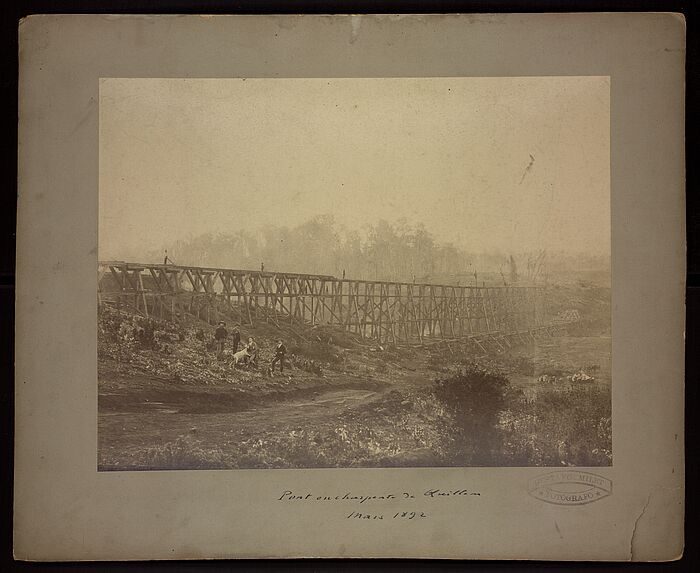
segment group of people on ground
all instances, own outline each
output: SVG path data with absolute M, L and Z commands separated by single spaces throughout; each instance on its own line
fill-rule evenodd
M 228 337 L 229 333 L 226 328 L 226 324 L 224 321 L 220 321 L 216 330 L 215 331 L 214 336 L 216 343 L 217 357 L 223 357 L 225 346 L 225 342 Z M 240 331 L 237 325 L 235 326 L 232 333 L 232 339 L 233 353 L 237 352 L 241 339 Z
M 183 331 L 170 322 L 157 320 L 151 317 L 129 316 L 109 308 L 105 308 L 100 311 L 99 330 L 100 337 L 111 342 L 116 342 L 146 349 L 162 351 L 169 350 L 172 344 L 185 338 Z
M 220 321 L 214 334 L 216 344 L 217 358 L 223 359 L 226 342 L 229 335 L 225 321 Z M 273 372 L 276 364 L 280 364 L 280 373 L 284 370 L 287 349 L 282 340 L 278 338 L 274 351 L 274 355 L 270 367 Z M 258 365 L 258 346 L 253 337 L 249 337 L 246 344 L 243 347 L 247 354 L 247 363 L 256 366 Z M 238 350 L 239 345 L 241 342 L 241 337 L 239 327 L 235 326 L 232 332 L 232 348 L 234 355 Z

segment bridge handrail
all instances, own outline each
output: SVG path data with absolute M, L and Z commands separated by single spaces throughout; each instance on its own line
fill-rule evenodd
M 235 269 L 215 267 L 203 267 L 191 265 L 183 265 L 156 263 L 140 263 L 124 261 L 98 261 L 98 266 L 107 267 L 124 267 L 136 269 L 146 269 L 151 268 L 155 269 L 183 271 L 190 270 L 198 270 L 208 272 L 216 272 L 265 276 L 282 275 L 292 277 L 325 280 L 330 280 L 342 283 L 382 284 L 387 285 L 419 287 L 435 287 L 485 290 L 486 289 L 531 289 L 540 290 L 544 289 L 545 285 L 518 285 L 504 286 L 498 285 L 488 286 L 454 285 L 439 283 L 420 283 L 382 280 L 375 280 L 340 278 L 330 275 L 322 275 L 303 273 Z

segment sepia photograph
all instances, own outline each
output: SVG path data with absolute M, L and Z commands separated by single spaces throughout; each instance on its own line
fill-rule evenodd
M 685 18 L 671 13 L 519 13 L 515 14 L 197 15 L 35 15 L 20 22 L 13 536 L 14 558 L 31 561 L 121 561 L 236 559 L 451 559 L 565 561 L 669 561 L 683 556 L 685 507 L 686 196 L 685 191 Z
M 610 106 L 610 79 L 606 76 L 535 76 L 527 77 L 315 78 L 101 78 L 99 85 L 98 350 L 98 471 L 225 469 L 451 467 L 597 467 L 612 466 Z

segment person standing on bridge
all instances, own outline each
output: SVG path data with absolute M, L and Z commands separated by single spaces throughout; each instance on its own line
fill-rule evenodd
M 215 337 L 217 352 L 217 357 L 220 361 L 223 357 L 225 346 L 225 340 L 228 336 L 228 332 L 226 328 L 226 324 L 224 321 L 220 321 L 217 328 L 215 332 Z
M 277 344 L 274 350 L 275 354 L 271 364 L 271 371 L 274 372 L 275 365 L 279 362 L 280 366 L 280 372 L 283 372 L 285 361 L 285 356 L 287 351 L 286 347 L 281 339 L 278 339 Z

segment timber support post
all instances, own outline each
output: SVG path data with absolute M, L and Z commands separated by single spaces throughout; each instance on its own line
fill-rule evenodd
M 98 264 L 98 305 L 114 304 L 118 307 L 128 306 L 140 314 L 180 320 L 186 313 L 211 322 L 227 317 L 238 322 L 271 321 L 286 320 L 289 324 L 328 325 L 383 343 L 424 345 L 430 339 L 446 342 L 461 339 L 481 348 L 487 342 L 500 350 L 508 348 L 516 335 L 532 338 L 538 334 L 551 334 L 548 328 L 546 288 L 537 286 L 462 286 L 355 280 L 319 275 L 107 261 Z

